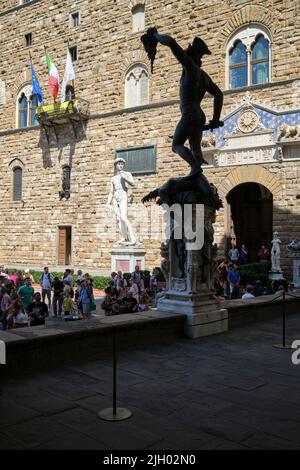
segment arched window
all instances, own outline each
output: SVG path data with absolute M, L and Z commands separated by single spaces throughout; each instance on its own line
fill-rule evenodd
M 132 67 L 128 72 L 125 78 L 125 107 L 131 107 L 143 105 L 148 104 L 149 100 L 149 77 L 147 69 L 143 64 L 139 64 Z
M 266 28 L 261 25 L 252 24 L 239 30 L 232 36 L 227 45 L 226 54 L 226 88 L 236 88 L 259 84 L 268 83 L 271 79 L 271 45 L 270 36 Z
M 23 128 L 27 127 L 28 117 L 28 101 L 23 92 L 19 100 L 19 127 Z
M 251 66 L 252 84 L 257 84 L 269 82 L 269 41 L 263 36 L 258 36 L 255 42 L 252 46 L 251 62 Z
M 235 45 L 231 51 L 230 56 L 230 78 L 231 88 L 235 88 L 240 87 L 247 86 L 248 77 L 248 73 L 247 52 L 246 47 L 240 40 Z
M 32 87 L 29 85 L 27 85 L 21 89 L 18 95 L 17 100 L 17 111 L 16 128 L 25 128 L 30 126 L 34 126 L 38 124 L 36 118 L 36 108 L 38 105 L 38 100 L 36 95 L 32 93 Z
M 13 201 L 21 201 L 22 199 L 22 168 L 20 167 L 15 167 L 13 170 Z
M 143 5 L 136 5 L 132 10 L 132 31 L 135 32 L 143 31 L 145 27 L 145 6 Z

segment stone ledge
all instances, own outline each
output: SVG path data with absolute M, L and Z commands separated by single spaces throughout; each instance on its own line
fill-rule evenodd
M 275 295 L 262 296 L 258 298 L 250 299 L 238 299 L 230 301 L 222 301 L 220 305 L 228 310 L 229 327 L 230 328 L 255 321 L 266 320 L 274 317 L 282 315 L 282 311 L 283 301 L 282 297 L 276 298 L 278 294 L 273 294 Z M 295 313 L 300 313 L 300 290 L 296 290 L 291 294 L 297 298 L 286 297 L 286 314 Z
M 17 369 L 21 370 L 25 366 L 26 370 L 42 368 L 46 365 L 67 363 L 77 358 L 83 359 L 100 352 L 107 350 L 112 350 L 112 342 L 114 331 L 117 336 L 117 347 L 122 350 L 136 346 L 142 348 L 148 344 L 169 342 L 185 336 L 183 326 L 185 319 L 185 315 L 175 315 L 152 310 L 148 312 L 113 316 L 107 317 L 100 315 L 95 316 L 89 321 L 71 321 L 57 320 L 53 321 L 47 326 L 26 327 L 0 333 L 0 340 L 6 341 L 7 351 L 7 365 L 4 371 L 8 373 Z

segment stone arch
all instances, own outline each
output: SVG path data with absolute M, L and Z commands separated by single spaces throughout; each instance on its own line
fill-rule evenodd
M 271 41 L 273 42 L 273 37 L 275 36 L 278 26 L 278 20 L 274 16 L 271 10 L 266 8 L 259 5 L 247 5 L 237 11 L 227 22 L 221 30 L 218 36 L 218 40 L 219 46 L 223 55 L 227 54 L 226 53 L 226 49 L 227 43 L 233 33 L 237 31 L 242 27 L 252 23 L 260 24 L 268 28 L 270 32 Z
M 128 5 L 131 11 L 137 6 L 142 5 L 144 5 L 145 7 L 146 1 L 147 0 L 130 0 Z
M 12 159 L 8 166 L 10 170 L 12 170 L 16 167 L 21 167 L 23 171 L 25 169 L 25 165 L 19 158 L 15 158 L 13 159 Z
M 253 182 L 258 183 L 266 187 L 274 196 L 278 195 L 281 191 L 281 185 L 279 180 L 269 171 L 263 167 L 258 165 L 250 165 L 248 166 L 242 166 L 234 169 L 222 180 L 218 189 L 219 194 L 222 199 L 225 199 L 228 193 L 234 188 L 239 185 L 244 183 Z
M 149 62 L 146 52 L 143 50 L 139 50 L 137 51 L 133 51 L 128 54 L 123 62 L 120 66 L 120 89 L 119 87 L 120 93 L 119 92 L 120 102 L 120 107 L 124 107 L 125 99 L 125 83 L 126 77 L 131 68 L 132 68 L 136 65 L 141 65 L 145 67 L 148 71 L 148 75 L 149 85 L 148 83 L 149 103 L 151 100 L 150 73 L 150 69 Z
M 13 84 L 12 89 L 13 100 L 14 98 L 15 100 L 20 90 L 26 85 L 31 83 L 30 71 L 29 70 L 25 70 L 16 77 Z
M 137 51 L 133 51 L 127 54 L 127 55 L 124 60 L 120 66 L 121 77 L 121 81 L 124 82 L 126 76 L 130 68 L 131 68 L 135 65 L 141 64 L 141 65 L 145 66 L 148 70 L 149 72 L 150 68 L 149 65 L 149 61 L 146 52 L 143 50 L 139 50 Z

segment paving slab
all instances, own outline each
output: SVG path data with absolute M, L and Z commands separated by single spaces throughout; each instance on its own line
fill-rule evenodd
M 74 360 L 68 365 L 59 362 L 50 367 L 31 372 L 27 371 L 25 366 L 14 375 L 4 376 L 1 384 L 0 419 L 0 448 L 48 450 L 62 449 L 121 450 L 153 449 L 162 450 L 197 450 L 300 449 L 300 366 L 292 365 L 290 352 L 273 349 L 273 343 L 280 335 L 280 321 L 274 319 L 240 327 L 216 336 L 194 340 L 175 338 L 168 343 L 138 344 L 132 343 L 130 348 L 118 344 L 117 405 L 131 409 L 133 415 L 129 420 L 117 423 L 104 422 L 98 418 L 97 412 L 112 405 L 112 355 L 109 347 L 100 351 L 89 351 L 89 356 Z M 289 328 L 293 333 L 293 337 L 300 339 L 300 315 L 290 315 L 288 319 Z M 64 336 L 68 325 L 60 326 Z M 77 324 L 73 331 L 79 332 Z M 141 319 L 136 325 L 144 324 Z M 42 354 L 52 354 L 46 350 Z

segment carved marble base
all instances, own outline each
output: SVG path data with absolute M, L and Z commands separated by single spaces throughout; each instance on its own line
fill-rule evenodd
M 273 280 L 277 280 L 284 279 L 283 272 L 281 271 L 269 271 L 269 279 Z
M 146 251 L 142 246 L 119 246 L 113 248 L 111 252 L 112 257 L 111 270 L 115 272 L 119 271 L 126 272 L 132 272 L 135 270 L 135 266 L 139 265 L 141 270 L 143 270 L 145 266 L 144 260 Z
M 192 339 L 211 335 L 223 332 L 228 330 L 228 310 L 220 308 L 220 303 L 209 299 L 207 294 L 198 295 L 198 294 L 194 295 L 176 291 L 167 291 L 164 298 L 159 299 L 157 306 L 159 310 L 175 313 L 182 313 L 187 315 L 184 328 L 187 337 Z
M 300 287 L 300 257 L 297 259 L 293 259 L 293 283 L 295 286 L 296 287 Z

